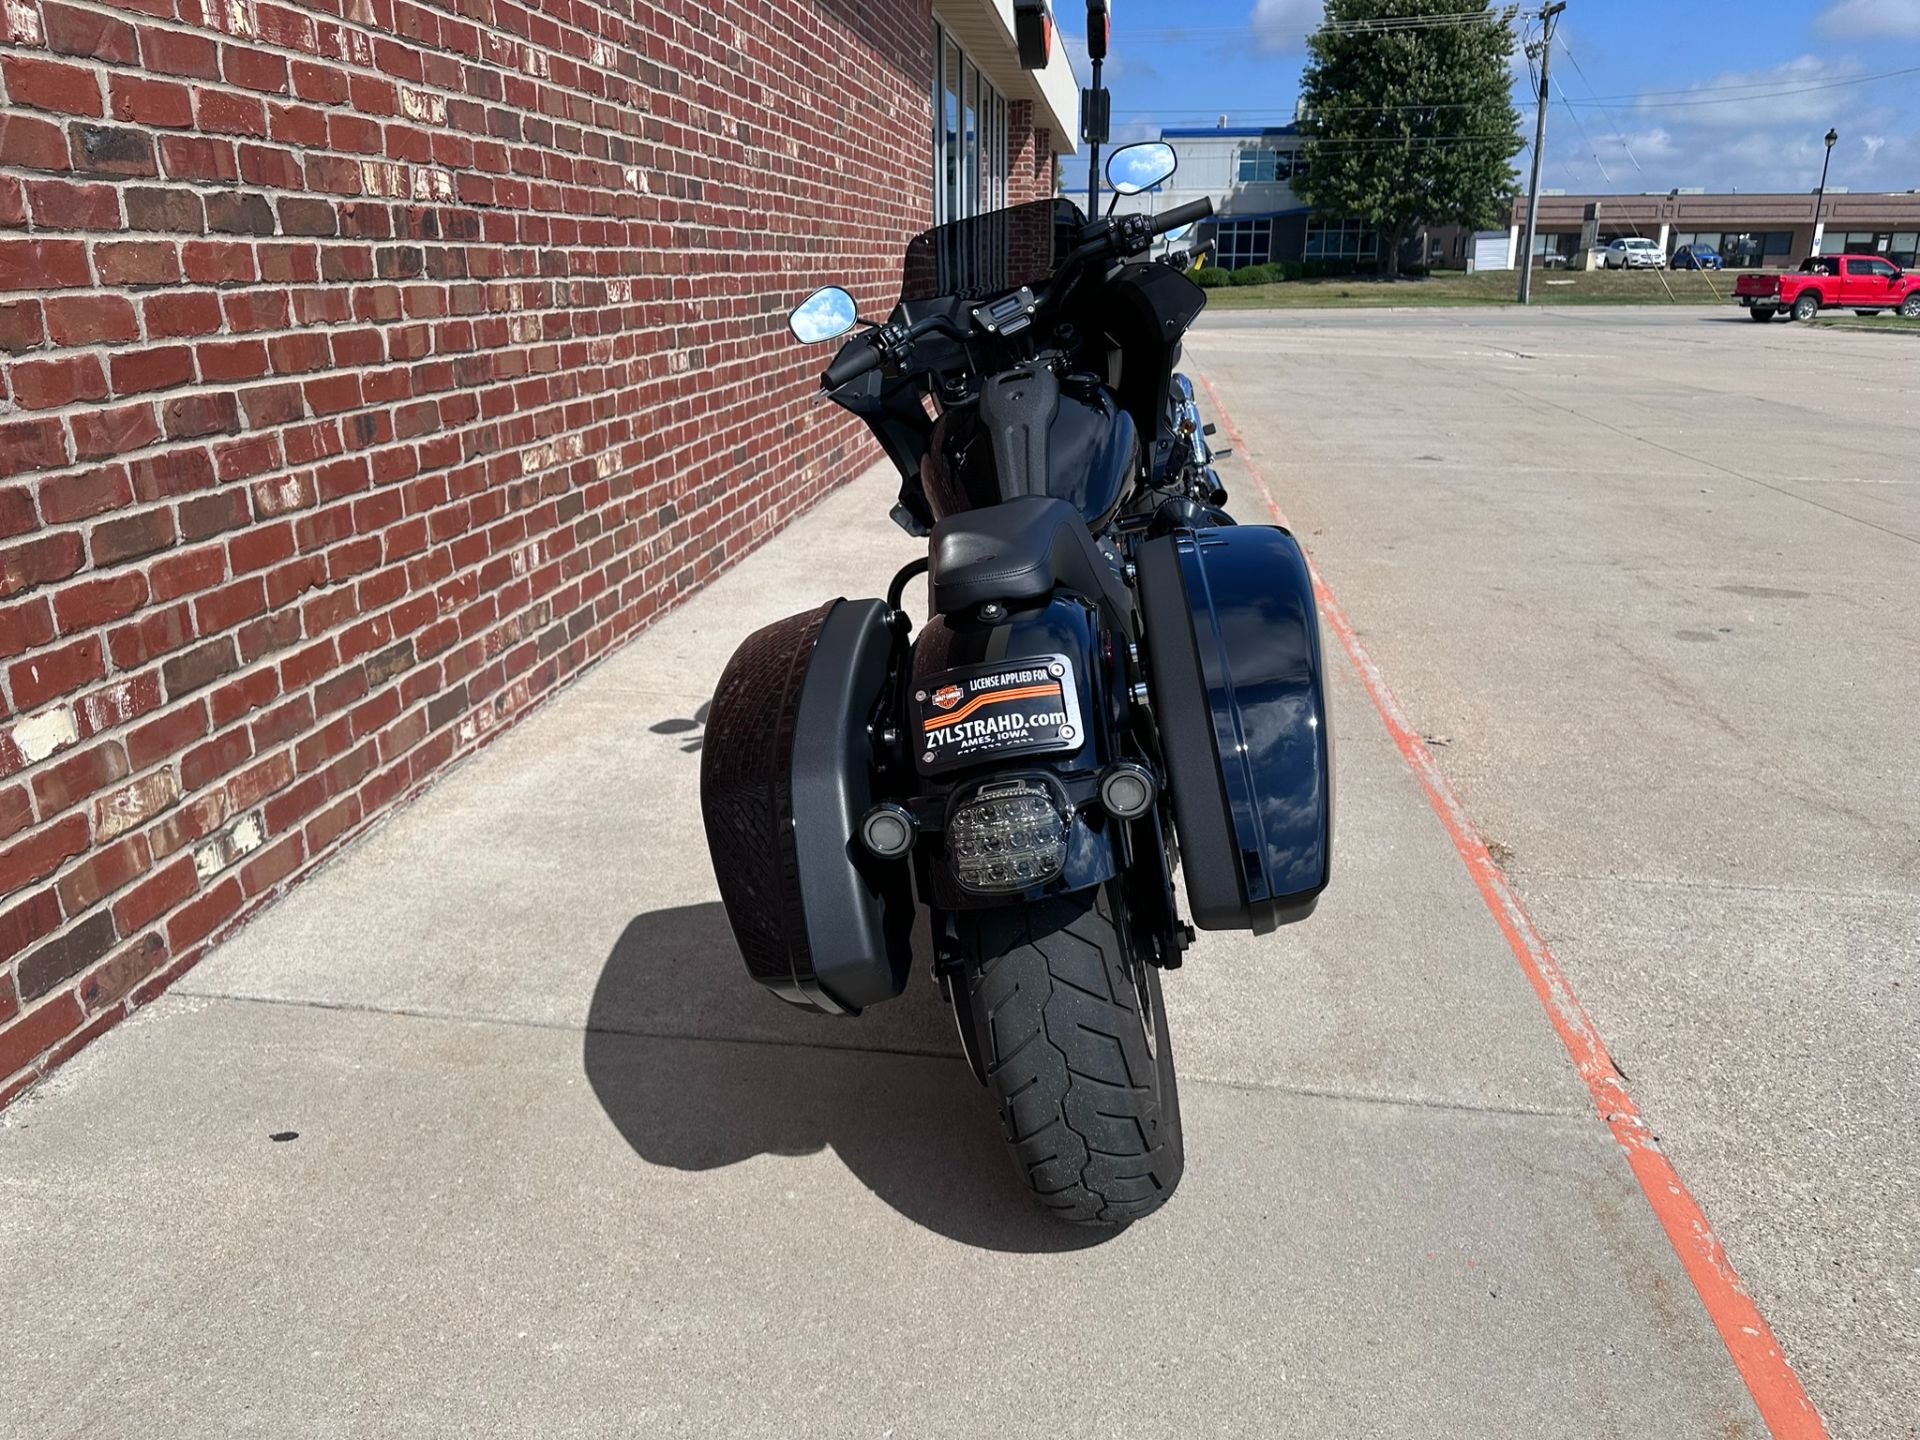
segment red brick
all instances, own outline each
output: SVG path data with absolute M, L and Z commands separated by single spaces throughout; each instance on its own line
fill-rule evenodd
M 58 474 L 40 486 L 40 512 L 50 524 L 65 524 L 116 509 L 132 499 L 132 486 L 127 485 L 127 470 L 119 465 L 107 465 L 97 470 L 84 470 L 78 474 Z M 137 433 L 129 419 L 129 433 Z
M 178 281 L 181 274 L 177 247 L 174 243 L 162 241 L 128 241 L 124 242 L 102 242 L 94 250 L 102 285 L 166 284 Z M 4 278 L 4 255 L 0 252 L 0 279 Z M 85 279 L 70 283 L 85 284 Z
M 143 307 L 148 336 L 153 339 L 160 339 L 207 335 L 218 331 L 223 323 L 219 296 L 211 291 L 157 293 L 146 298 Z
M 98 117 L 104 114 L 100 83 L 94 73 L 82 67 L 17 55 L 10 55 L 0 62 L 13 103 L 65 114 Z
M 50 888 L 15 902 L 18 897 L 10 893 L 0 900 L 0 966 L 5 966 L 15 955 L 56 929 L 61 922 L 61 912 L 55 891 Z
M 284 94 L 290 91 L 289 68 L 285 58 L 249 44 L 229 44 L 220 47 L 224 77 L 230 84 L 263 93 Z
M 215 791 L 195 798 L 157 824 L 148 832 L 153 854 L 156 861 L 212 833 L 225 817 L 224 791 Z
M 44 230 L 74 230 L 113 231 L 121 228 L 122 220 L 118 195 L 114 186 L 102 184 L 78 184 L 62 180 L 30 180 L 25 187 L 30 213 L 35 227 Z
M 300 834 L 288 836 L 264 850 L 242 867 L 239 873 L 240 882 L 248 897 L 256 896 L 278 884 L 299 868 L 305 858 L 305 842 Z
M 143 29 L 141 33 L 142 52 L 147 70 L 190 78 L 217 79 L 219 74 L 218 44 L 200 34 L 156 29 Z
M 129 772 L 125 751 L 119 741 L 109 741 L 68 756 L 42 770 L 33 777 L 32 786 L 39 814 L 53 816 L 85 800 L 103 788 L 124 778 Z
M 163 676 L 169 701 L 206 685 L 235 669 L 238 663 L 232 638 L 221 637 L 167 661 L 163 667 Z
M 95 843 L 101 843 L 137 828 L 172 805 L 179 798 L 179 786 L 172 767 L 152 772 L 95 799 L 92 808 Z M 160 854 L 158 844 L 154 842 L 154 854 Z
M 181 760 L 181 778 L 187 789 L 195 791 L 203 789 L 212 781 L 226 774 L 252 757 L 251 742 L 245 727 L 236 727 L 188 751 Z
M 149 502 L 181 496 L 210 488 L 216 483 L 210 452 L 202 447 L 172 450 L 133 462 L 129 465 L 129 473 L 135 495 L 141 500 Z
M 144 768 L 179 753 L 206 734 L 208 721 L 204 704 L 197 703 L 168 712 L 138 727 L 129 733 L 126 743 L 131 762 L 135 767 Z
M 87 975 L 77 987 L 77 993 L 89 1014 L 118 1005 L 134 987 L 157 971 L 167 958 L 168 952 L 162 936 L 155 934 L 141 937 Z
M 28 486 L 22 485 L 0 487 L 0 538 L 11 538 L 39 528 L 39 523 Z
M 85 559 L 81 538 L 71 531 L 40 536 L 0 551 L 0 599 L 25 592 L 39 585 L 65 578 L 78 570 Z
M 226 577 L 225 555 L 222 545 L 217 544 L 184 552 L 155 563 L 149 571 L 155 599 L 160 600 L 191 594 L 217 584 Z
M 172 516 L 162 509 L 100 522 L 94 527 L 90 539 L 93 562 L 98 567 L 156 552 L 174 543 L 175 533 Z
M 100 850 L 61 877 L 56 886 L 64 909 L 70 915 L 81 914 L 146 873 L 150 863 L 148 843 L 144 835 L 134 834 L 105 849 Z
M 111 113 L 116 120 L 165 128 L 187 128 L 193 123 L 191 94 L 185 86 L 128 74 L 115 74 L 110 81 Z
M 205 226 L 204 205 L 199 195 L 185 188 L 158 186 L 130 186 L 123 193 L 128 229 L 136 231 L 169 231 L 193 234 L 203 233 Z
M 147 578 L 137 570 L 129 570 L 109 577 L 83 581 L 60 591 L 54 596 L 55 613 L 62 633 L 71 633 L 107 624 L 125 617 L 141 606 L 148 598 Z
M 70 155 L 74 169 L 94 173 L 127 176 L 150 176 L 158 174 L 153 137 L 145 130 L 76 121 L 69 129 Z
M 179 525 L 183 539 L 199 540 L 246 525 L 250 519 L 247 491 L 242 487 L 230 487 L 188 501 L 180 507 Z
M 111 357 L 112 386 L 117 396 L 163 389 L 191 382 L 194 377 L 192 349 L 184 345 L 172 345 L 116 354 Z
M 176 440 L 234 433 L 241 429 L 235 397 L 229 392 L 195 394 L 169 399 L 161 408 L 168 438 Z
M 105 650 L 100 636 L 89 636 L 54 650 L 49 650 L 14 662 L 9 668 L 8 676 L 14 704 L 21 709 L 36 709 L 53 699 L 68 694 L 105 675 Z
M 105 377 L 97 357 L 86 354 L 64 356 L 54 359 L 26 362 L 15 366 L 12 377 L 15 401 L 21 406 L 30 409 L 45 409 L 104 399 L 107 393 Z
M 264 137 L 268 134 L 264 103 L 256 99 L 226 92 L 205 89 L 196 91 L 196 112 L 200 128 L 204 131 L 220 134 L 237 134 Z
M 0 478 L 54 469 L 66 463 L 68 457 L 63 426 L 59 420 L 48 418 L 0 424 Z
M 101 911 L 87 918 L 24 955 L 18 963 L 16 979 L 22 1001 L 29 1004 L 47 994 L 105 955 L 118 938 L 111 914 Z
M 0 240 L 0 290 L 27 290 L 36 291 L 87 286 L 93 283 L 86 256 L 86 242 L 75 240 Z
M 36 348 L 45 341 L 44 306 L 37 300 L 15 300 L 0 304 L 0 349 L 16 354 Z
M 108 636 L 109 652 L 116 667 L 123 670 L 140 666 L 183 646 L 195 638 L 190 609 L 187 605 L 165 606 L 150 605 L 134 620 L 111 631 Z M 159 602 L 170 597 L 156 593 L 153 598 Z M 153 572 L 157 575 L 160 566 L 156 565 Z
M 102 459 L 143 448 L 160 438 L 161 432 L 153 405 L 149 402 L 123 406 L 111 409 L 90 409 L 71 416 L 68 422 L 73 437 L 75 458 L 82 460 Z M 121 481 L 124 489 L 124 471 L 120 471 Z
M 167 938 L 172 949 L 177 953 L 205 939 L 237 914 L 245 897 L 237 877 L 228 876 L 212 889 L 184 906 L 167 923 Z
M 237 154 L 233 142 L 194 135 L 162 135 L 159 144 L 164 171 L 172 179 L 221 183 L 237 181 L 239 177 Z
M 55 122 L 21 113 L 0 113 L 0 163 L 28 169 L 64 171 L 71 167 L 65 131 Z M 17 103 L 27 103 L 17 95 Z
M 87 845 L 88 826 L 85 816 L 70 815 L 50 826 L 16 841 L 0 852 L 0 895 L 11 894 L 51 874 L 69 859 L 82 853 Z
M 267 378 L 270 372 L 265 342 L 258 340 L 208 342 L 195 348 L 202 380 L 210 384 L 226 384 Z
M 56 343 L 64 345 L 112 344 L 135 339 L 139 333 L 139 326 L 130 301 L 118 295 L 55 296 L 46 302 L 46 316 L 49 333 Z
M 5 840 L 25 829 L 32 823 L 34 814 L 27 785 L 17 784 L 0 791 L 0 840 Z
M 159 869 L 121 896 L 112 908 L 115 919 L 122 933 L 136 933 L 192 895 L 197 885 L 197 876 L 191 855 L 184 855 L 172 864 Z
M 51 52 L 114 64 L 137 64 L 139 59 L 139 50 L 133 26 L 118 18 L 48 0 L 42 0 L 41 11 L 46 44 Z
M 80 1026 L 83 1017 L 76 996 L 70 990 L 32 1011 L 0 1033 L 0 1077 L 24 1070 Z
M 0 608 L 0 658 L 10 658 L 51 641 L 55 632 L 50 603 L 44 598 L 37 598 L 24 603 Z

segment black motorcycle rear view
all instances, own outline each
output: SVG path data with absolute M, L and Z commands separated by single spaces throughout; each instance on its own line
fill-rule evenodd
M 1332 758 L 1319 627 L 1306 559 L 1286 529 L 1234 524 L 1179 357 L 1180 338 L 1205 304 L 1181 254 L 1149 259 L 1157 236 L 1182 234 L 1212 213 L 1205 199 L 1154 215 L 1115 213 L 1122 198 L 1159 187 L 1178 163 L 1171 147 L 1153 142 L 1112 152 L 1107 214 L 1047 200 L 935 228 L 908 244 L 900 302 L 884 323 L 861 322 L 845 289 L 818 289 L 790 317 L 799 340 L 847 339 L 822 378 L 832 400 L 865 419 L 902 478 L 894 519 L 929 546 L 880 599 L 836 599 L 748 636 L 727 665 L 712 704 L 703 754 L 701 803 L 717 881 L 749 974 L 786 1001 L 849 1018 L 904 992 L 918 909 L 930 916 L 931 964 L 973 1071 L 994 1096 L 1019 1176 L 1043 1205 L 1067 1221 L 1124 1225 L 1166 1202 L 1185 1168 L 1179 1101 L 1161 982 L 1196 938 L 1181 908 L 1199 928 L 1265 932 L 1310 915 L 1331 874 Z M 1090 148 L 1104 142 L 1106 0 L 1088 5 L 1095 87 L 1082 98 Z M 1043 66 L 1054 37 L 1043 4 L 1018 3 L 1023 65 Z M 916 631 L 900 600 L 907 581 L 925 571 L 930 615 Z

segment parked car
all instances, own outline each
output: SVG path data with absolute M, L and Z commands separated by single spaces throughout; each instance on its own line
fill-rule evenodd
M 1882 257 L 1865 255 L 1814 256 L 1803 262 L 1797 272 L 1742 275 L 1735 284 L 1735 299 L 1755 321 L 1768 321 L 1783 313 L 1800 320 L 1810 320 L 1824 308 L 1850 308 L 1865 316 L 1893 308 L 1905 319 L 1920 319 L 1920 273 L 1905 272 Z
M 1660 245 L 1653 240 L 1642 237 L 1623 237 L 1610 242 L 1601 253 L 1602 266 L 1607 269 L 1662 268 L 1665 264 L 1665 257 Z
M 1672 269 L 1704 270 L 1721 270 L 1725 267 L 1722 257 L 1712 246 L 1704 244 L 1681 245 L 1674 253 L 1669 263 Z

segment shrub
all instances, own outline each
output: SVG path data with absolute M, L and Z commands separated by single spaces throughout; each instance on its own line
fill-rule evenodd
M 1283 278 L 1281 267 L 1270 264 L 1262 264 L 1242 268 L 1231 272 L 1230 283 L 1235 286 L 1245 286 L 1269 284 L 1279 281 Z
M 1232 272 L 1220 267 L 1204 267 L 1195 272 L 1192 277 L 1196 283 L 1204 289 L 1222 288 L 1232 284 Z

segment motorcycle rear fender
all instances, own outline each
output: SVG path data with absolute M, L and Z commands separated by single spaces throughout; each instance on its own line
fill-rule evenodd
M 996 776 L 1043 773 L 1054 777 L 1071 791 L 1086 793 L 1100 768 L 1115 758 L 1116 700 L 1126 689 L 1093 605 L 1063 591 L 1044 602 L 991 623 L 958 616 L 936 616 L 920 629 L 913 646 L 911 690 L 929 690 L 941 673 L 970 666 L 1064 657 L 1072 670 L 1080 719 L 1081 744 L 1076 750 L 1003 757 L 935 776 L 922 775 L 917 809 L 930 816 L 941 815 L 955 792 Z M 1124 865 L 1121 827 L 1093 805 L 1075 807 L 1064 872 L 1049 883 L 1023 891 L 986 896 L 963 890 L 951 878 L 942 834 L 928 834 L 914 851 L 921 891 L 937 908 L 953 910 L 1016 904 L 1088 889 L 1113 879 Z

